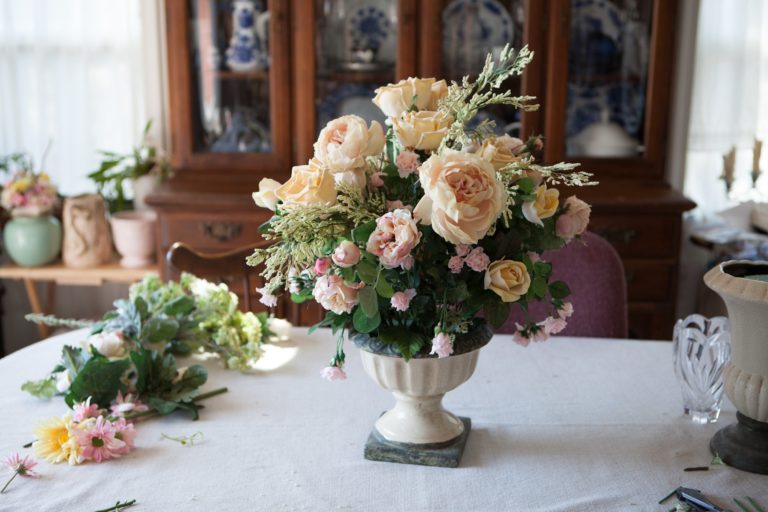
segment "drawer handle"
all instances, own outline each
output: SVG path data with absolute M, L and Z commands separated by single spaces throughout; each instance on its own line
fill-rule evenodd
M 621 244 L 624 245 L 628 245 L 637 235 L 637 231 L 633 229 L 607 228 L 595 230 L 595 233 L 604 238 L 611 243 L 615 245 Z
M 242 231 L 242 224 L 234 222 L 223 222 L 204 222 L 199 225 L 205 237 L 211 238 L 222 243 L 229 241 L 239 236 Z

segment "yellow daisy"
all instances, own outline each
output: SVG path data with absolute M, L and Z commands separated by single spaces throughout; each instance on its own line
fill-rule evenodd
M 52 418 L 40 424 L 35 431 L 36 440 L 33 445 L 36 455 L 52 463 L 58 463 L 67 460 L 70 465 L 78 464 L 82 448 L 76 441 L 73 431 L 76 427 L 70 414 L 64 416 Z

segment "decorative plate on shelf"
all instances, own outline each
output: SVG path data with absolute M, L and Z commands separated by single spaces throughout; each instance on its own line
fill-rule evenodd
M 617 6 L 610 0 L 573 0 L 571 8 L 571 36 L 569 52 L 569 66 L 570 80 L 577 82 L 582 78 L 588 78 L 597 75 L 608 75 L 619 72 L 622 60 L 622 34 L 625 27 L 625 16 Z
M 444 68 L 448 77 L 453 78 L 478 73 L 482 68 L 486 54 L 501 48 L 506 44 L 513 42 L 514 30 L 514 23 L 507 9 L 498 0 L 454 0 L 444 11 L 442 15 Z
M 397 9 L 396 2 L 389 2 L 385 3 L 373 0 L 359 0 L 346 3 L 345 9 L 335 14 L 341 16 L 343 24 L 339 27 L 343 32 L 343 57 L 339 62 L 339 68 L 343 69 L 363 71 L 380 69 L 388 66 L 395 62 L 396 58 L 397 32 Z
M 337 87 L 328 95 L 318 102 L 317 113 L 318 130 L 322 129 L 326 124 L 335 118 L 345 115 L 355 114 L 369 121 L 376 120 L 383 124 L 386 119 L 372 100 L 375 95 L 375 90 L 379 85 L 359 84 L 342 84 Z

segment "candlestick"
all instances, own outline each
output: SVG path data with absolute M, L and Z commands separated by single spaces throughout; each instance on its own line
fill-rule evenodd
M 720 178 L 725 182 L 726 188 L 727 193 L 729 193 L 734 180 L 735 172 L 736 149 L 733 145 L 727 154 L 723 155 L 723 173 Z
M 756 184 L 761 172 L 760 167 L 760 162 L 762 147 L 763 142 L 755 137 L 754 142 L 753 150 L 752 177 L 753 185 Z

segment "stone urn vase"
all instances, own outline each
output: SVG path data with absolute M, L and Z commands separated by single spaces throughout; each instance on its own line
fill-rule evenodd
M 365 458 L 371 460 L 448 467 L 458 467 L 471 426 L 471 419 L 456 416 L 441 405 L 443 396 L 468 380 L 474 372 L 481 348 L 489 342 L 493 333 L 483 320 L 470 332 L 465 335 L 459 335 L 454 343 L 454 352 L 450 357 L 439 358 L 425 354 L 419 354 L 407 361 L 393 350 L 392 346 L 364 334 L 356 334 L 351 339 L 360 349 L 364 369 L 375 382 L 385 389 L 391 391 L 395 398 L 395 406 L 379 417 L 365 447 Z
M 768 262 L 730 261 L 714 267 L 704 277 L 705 284 L 722 297 L 727 307 L 731 328 L 731 359 L 724 371 L 724 382 L 727 395 L 738 411 L 737 416 L 738 422 L 717 432 L 710 443 L 711 450 L 727 464 L 749 472 L 768 474 Z

